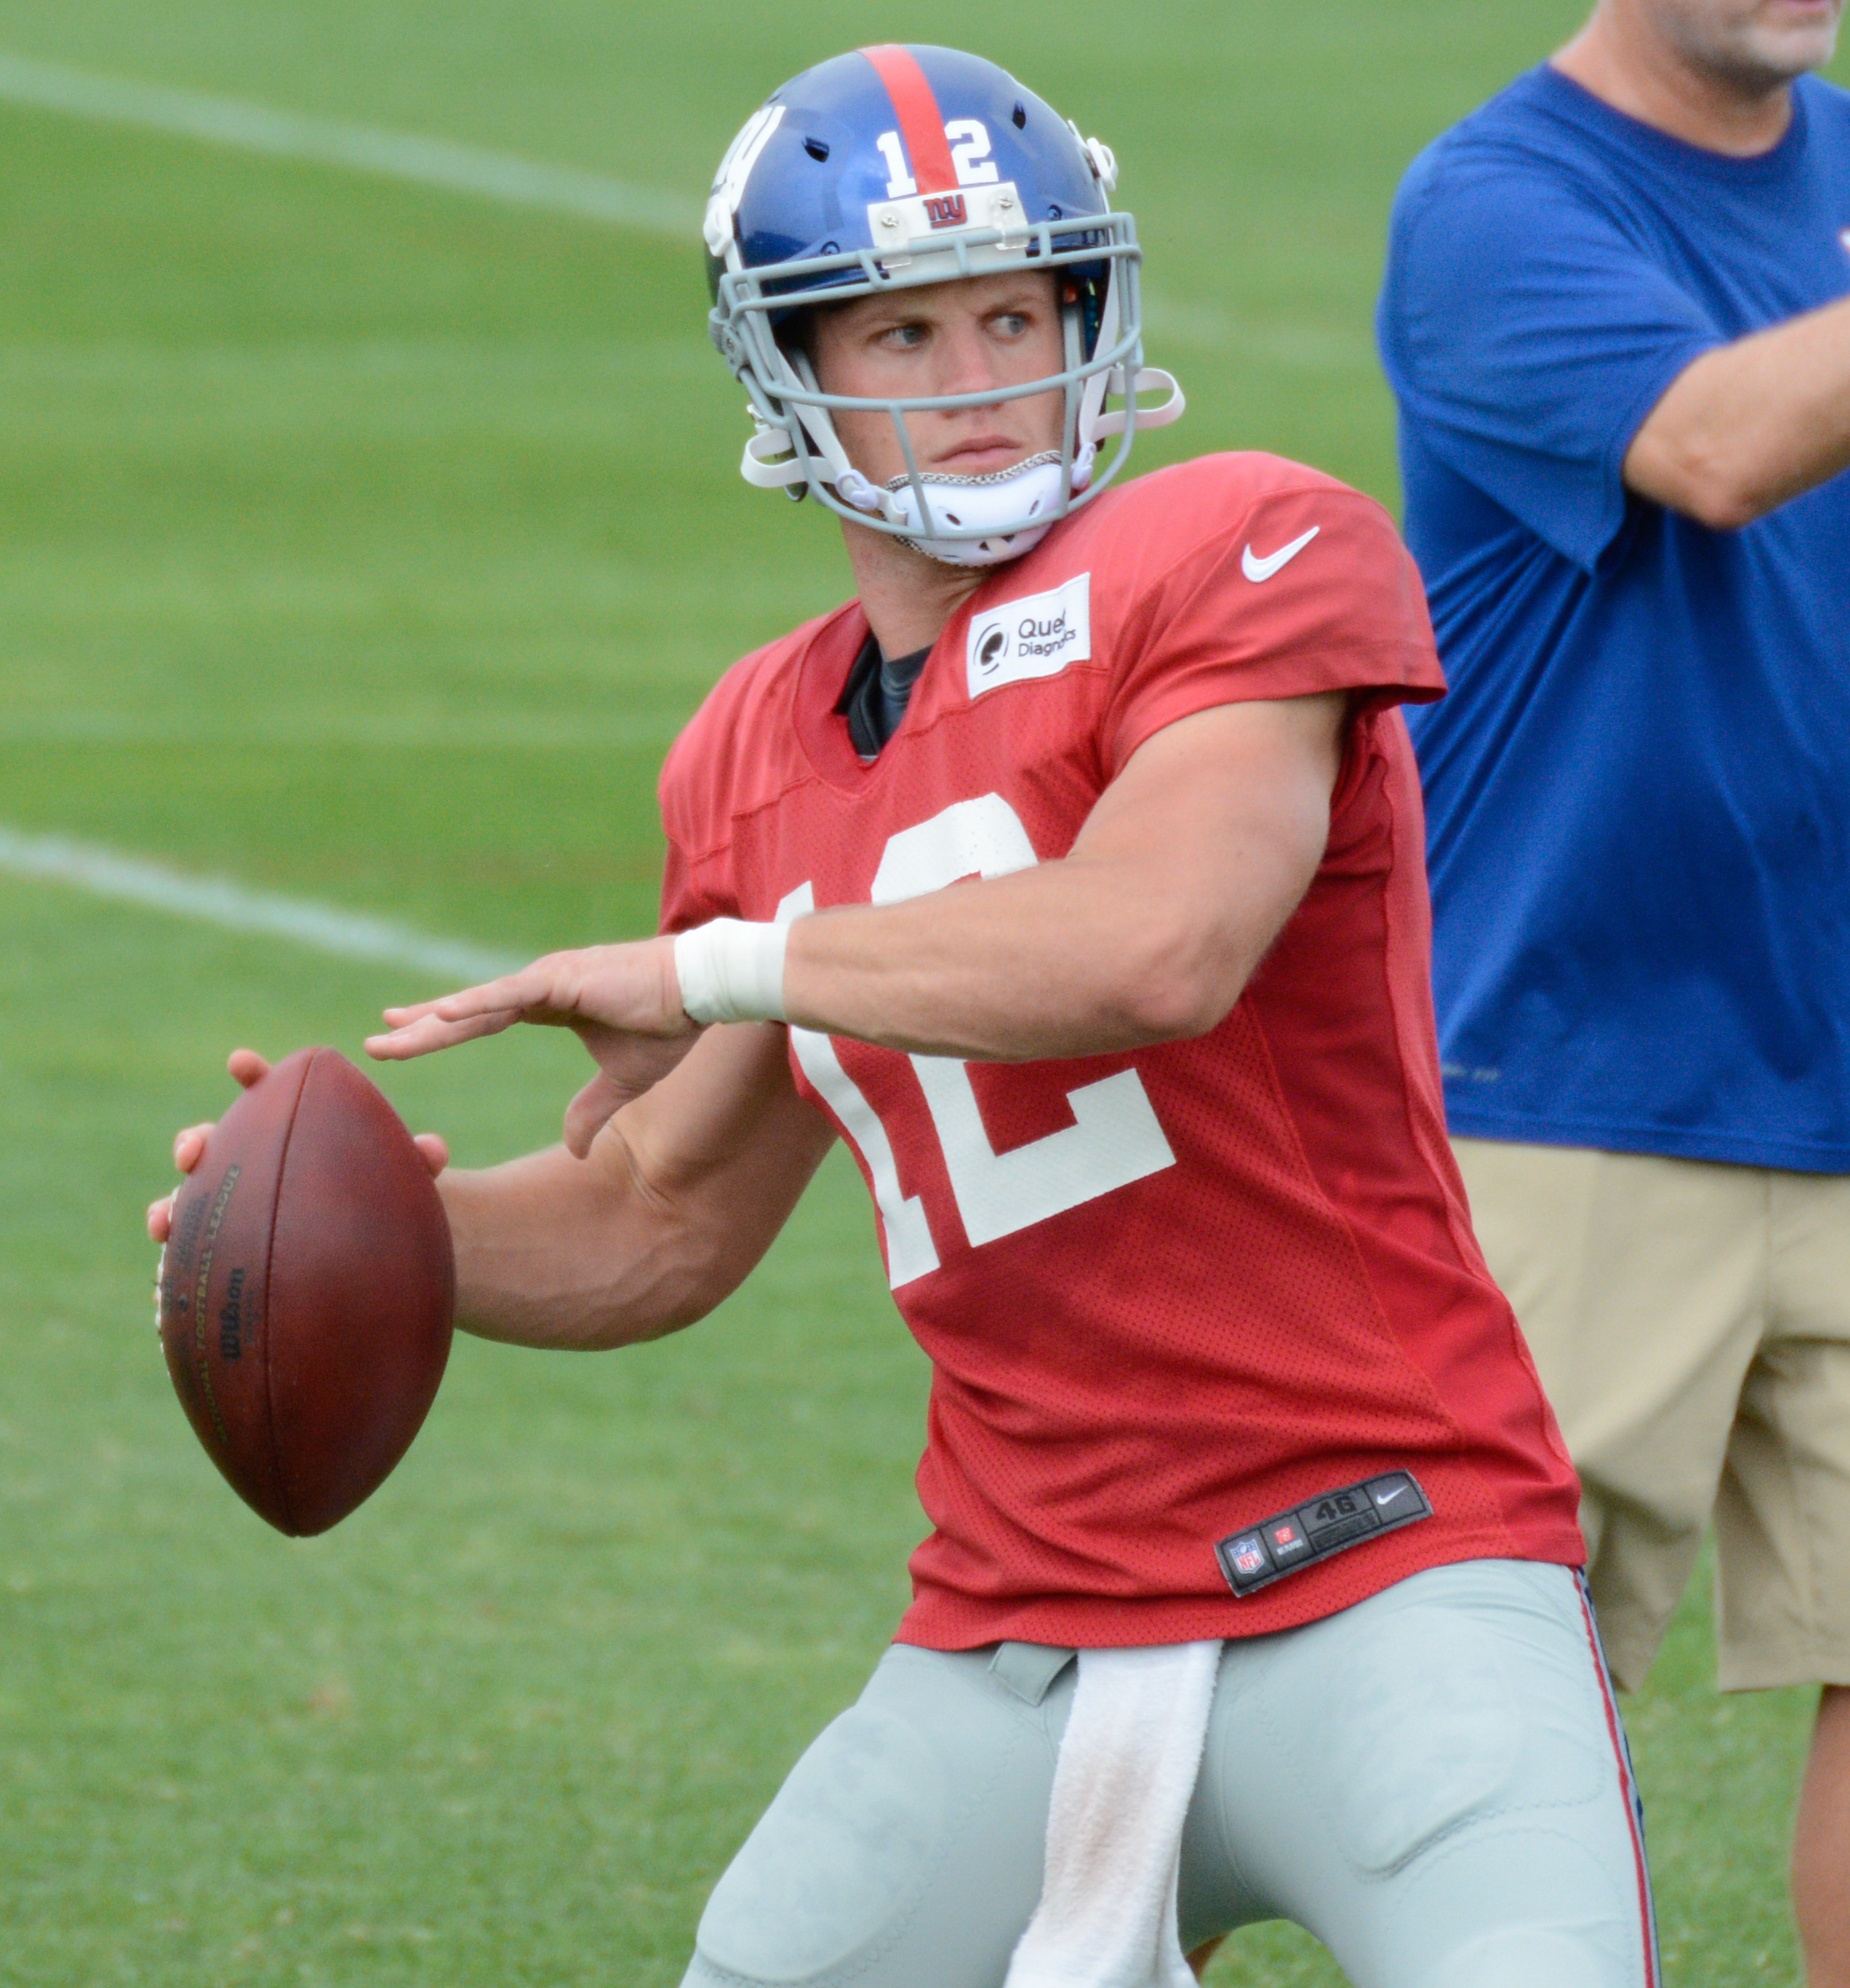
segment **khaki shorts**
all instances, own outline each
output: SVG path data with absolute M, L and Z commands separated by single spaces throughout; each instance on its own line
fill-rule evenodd
M 1520 1320 L 1582 1479 L 1590 1584 L 1614 1676 L 1628 1690 L 1643 1683 L 1713 1517 L 1718 1543 L 1717 1624 L 1721 1687 L 1737 1690 L 1807 1683 L 1850 1685 L 1850 1178 L 1651 1156 L 1463 1139 L 1454 1141 L 1480 1244 Z

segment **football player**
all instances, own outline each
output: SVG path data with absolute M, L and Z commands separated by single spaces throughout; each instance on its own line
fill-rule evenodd
M 443 1173 L 466 1329 L 531 1346 L 617 1346 L 691 1324 L 750 1273 L 838 1137 L 866 1176 L 894 1299 L 934 1370 L 912 1605 L 863 1696 L 807 1752 L 713 1893 L 685 1981 L 698 1988 L 990 1988 L 1187 1982 L 1182 1956 L 1247 1921 L 1286 1916 L 1321 1938 L 1361 1988 L 1649 1988 L 1656 1978 L 1643 1844 L 1619 1726 L 1581 1587 L 1575 1479 L 1510 1312 L 1480 1259 L 1446 1140 L 1429 992 L 1421 799 L 1398 704 L 1442 690 L 1417 576 L 1382 510 L 1324 475 L 1264 454 L 1224 454 L 1115 482 L 1136 428 L 1180 412 L 1174 382 L 1142 366 L 1138 249 L 1110 155 L 994 65 L 941 48 L 883 46 L 827 61 L 772 95 L 726 155 L 706 216 L 716 341 L 755 416 L 743 472 L 839 517 L 859 596 L 736 665 L 672 748 L 660 783 L 669 857 L 659 937 L 552 956 L 492 985 L 389 1014 L 375 1056 L 406 1058 L 528 1021 L 575 1028 L 598 1067 L 567 1114 L 564 1145 L 485 1171 Z

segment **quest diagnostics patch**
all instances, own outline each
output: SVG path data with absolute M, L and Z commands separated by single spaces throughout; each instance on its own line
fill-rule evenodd
M 968 690 L 973 701 L 987 691 L 1009 683 L 1055 675 L 1073 661 L 1090 659 L 1089 572 L 1082 573 L 1048 592 L 1006 603 L 973 617 L 967 638 Z

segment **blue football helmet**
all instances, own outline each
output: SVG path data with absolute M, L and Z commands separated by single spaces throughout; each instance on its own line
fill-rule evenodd
M 834 512 L 955 564 L 993 565 L 1030 550 L 1053 522 L 1098 494 L 1125 463 L 1136 427 L 1164 425 L 1182 413 L 1184 397 L 1172 375 L 1142 366 L 1139 250 L 1132 217 L 1110 207 L 1116 174 L 1112 154 L 989 61 L 946 48 L 885 45 L 840 56 L 806 71 L 773 94 L 742 128 L 722 160 L 705 214 L 714 342 L 747 390 L 755 429 L 741 465 L 746 481 L 801 497 L 807 490 Z M 886 400 L 846 397 L 822 391 L 806 353 L 778 334 L 795 313 L 814 304 L 1024 268 L 1059 271 L 1065 364 L 1057 374 L 1003 391 Z M 1062 447 L 987 477 L 921 475 L 905 427 L 905 412 L 989 404 L 1053 391 L 1066 397 Z M 878 488 L 851 465 L 835 429 L 834 409 L 884 409 L 894 422 L 907 471 Z M 1163 401 L 1140 409 L 1137 395 L 1158 391 Z

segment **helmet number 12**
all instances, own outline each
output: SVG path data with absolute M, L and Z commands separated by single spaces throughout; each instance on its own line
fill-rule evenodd
M 991 156 L 991 140 L 986 127 L 978 119 L 952 119 L 944 125 L 944 132 L 960 187 L 997 182 L 999 171 Z M 917 182 L 909 170 L 899 132 L 892 129 L 879 134 L 876 141 L 889 172 L 885 195 L 889 199 L 908 198 L 917 193 Z
M 945 134 L 951 148 L 953 165 L 961 186 L 997 182 L 998 167 L 990 157 L 991 140 L 985 124 L 975 119 L 953 119 L 945 124 Z
M 966 1237 L 973 1248 L 1023 1229 L 1174 1165 L 1174 1157 L 1136 1071 L 1128 1069 L 1068 1093 L 1074 1124 L 999 1155 L 990 1143 L 965 1062 L 953 1058 L 915 1055 L 910 1059 L 919 1081 Z M 1037 859 L 1019 818 L 1000 794 L 957 803 L 889 840 L 870 894 L 875 903 L 896 902 L 931 892 L 973 875 L 990 877 L 1034 866 Z M 885 1232 L 889 1281 L 894 1289 L 937 1268 L 940 1259 L 921 1198 L 902 1193 L 891 1138 L 866 1097 L 848 1074 L 828 1036 L 793 1027 L 792 1048 L 806 1077 L 840 1120 L 865 1164 Z M 777 915 L 788 919 L 813 909 L 814 888 L 806 883 L 783 899 Z

